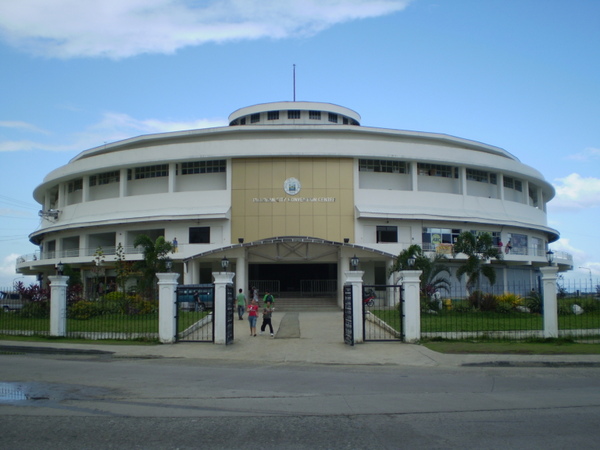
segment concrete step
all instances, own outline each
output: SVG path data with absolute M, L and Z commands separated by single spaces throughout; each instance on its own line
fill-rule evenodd
M 337 299 L 328 297 L 324 298 L 298 297 L 293 298 L 277 298 L 275 301 L 275 312 L 288 311 L 339 311 L 340 309 L 337 305 Z

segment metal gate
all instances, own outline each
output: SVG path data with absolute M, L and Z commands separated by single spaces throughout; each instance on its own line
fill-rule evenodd
M 225 344 L 228 345 L 233 343 L 234 337 L 234 306 L 235 302 L 234 295 L 234 289 L 232 285 L 226 285 L 226 325 Z
M 176 288 L 177 313 L 176 318 L 176 342 L 214 342 L 214 323 L 213 318 L 214 296 L 215 290 L 213 284 L 196 284 L 194 285 L 181 285 Z
M 365 341 L 389 341 L 402 340 L 404 336 L 403 329 L 403 287 L 400 285 L 363 285 L 363 328 Z
M 344 343 L 353 346 L 354 344 L 353 312 L 353 304 L 352 285 L 344 285 L 344 297 L 343 301 L 344 311 Z

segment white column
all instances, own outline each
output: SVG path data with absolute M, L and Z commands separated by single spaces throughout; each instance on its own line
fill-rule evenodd
M 226 301 L 226 286 L 233 285 L 233 279 L 236 273 L 230 272 L 214 272 L 213 275 L 214 279 L 215 293 L 213 314 L 214 328 L 214 344 L 226 344 L 226 322 L 227 318 Z
M 540 270 L 542 274 L 543 315 L 544 327 L 544 338 L 554 338 L 558 337 L 558 323 L 557 300 L 557 294 L 556 283 L 558 268 L 557 266 L 549 266 L 545 267 L 541 267 Z
M 249 289 L 247 277 L 247 262 L 245 253 L 244 251 L 244 255 L 236 258 L 236 294 L 241 288 L 248 296 L 248 289 Z
M 411 188 L 412 191 L 418 191 L 418 162 L 414 161 L 410 163 Z
M 89 194 L 90 190 L 89 185 L 89 175 L 87 175 L 82 177 L 82 203 L 85 203 L 89 201 Z
M 176 186 L 176 163 L 170 163 L 169 166 L 168 187 L 168 192 L 171 193 L 175 192 Z
M 128 195 L 128 191 L 127 187 L 128 181 L 127 177 L 128 175 L 128 169 L 124 168 L 120 170 L 119 187 L 119 197 L 125 197 Z
M 400 272 L 402 277 L 403 295 L 404 302 L 403 311 L 404 315 L 403 320 L 404 342 L 418 342 L 421 336 L 420 311 L 420 276 L 423 272 L 419 270 L 406 270 Z
M 354 343 L 363 343 L 364 339 L 363 320 L 364 322 L 363 313 L 363 279 L 364 271 L 346 271 L 345 274 L 346 280 L 345 284 L 352 284 L 353 312 L 353 327 Z
M 49 276 L 51 293 L 50 308 L 50 336 L 66 336 L 66 312 L 67 282 L 69 278 L 68 276 L 57 275 L 55 276 Z
M 466 167 L 462 166 L 460 167 L 459 168 L 459 178 L 461 194 L 465 197 L 468 193 L 467 180 L 466 171 Z
M 157 273 L 159 294 L 159 339 L 161 343 L 174 343 L 177 331 L 176 326 L 176 317 L 177 311 L 176 294 L 177 280 L 180 274 L 176 273 Z
M 349 264 L 350 258 L 342 254 L 338 258 L 339 263 L 338 270 L 338 298 L 337 303 L 339 308 L 343 310 L 344 293 L 344 288 L 343 290 L 344 283 L 341 281 L 344 280 L 344 275 L 349 268 Z

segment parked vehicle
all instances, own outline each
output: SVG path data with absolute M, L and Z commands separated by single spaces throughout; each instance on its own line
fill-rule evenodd
M 23 301 L 18 293 L 2 291 L 0 291 L 0 308 L 6 312 L 10 311 L 19 310 L 23 308 Z
M 177 299 L 180 309 L 190 311 L 204 311 L 213 309 L 214 303 L 214 286 L 211 284 L 196 284 L 194 285 L 182 285 L 177 287 Z

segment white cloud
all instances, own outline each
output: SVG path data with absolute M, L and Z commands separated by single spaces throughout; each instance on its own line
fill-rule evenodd
M 23 151 L 39 150 L 56 152 L 69 151 L 81 151 L 101 145 L 107 142 L 113 142 L 140 135 L 224 126 L 229 123 L 224 119 L 201 119 L 189 121 L 164 121 L 156 119 L 137 119 L 123 113 L 110 112 L 104 114 L 99 122 L 90 126 L 85 130 L 72 136 L 71 143 L 62 145 L 55 145 L 33 140 L 11 141 L 0 141 L 0 152 Z
M 48 132 L 39 128 L 34 125 L 25 122 L 19 121 L 0 121 L 0 128 L 5 128 L 14 129 L 27 132 L 32 132 L 44 134 L 49 134 Z
M 183 47 L 199 45 L 210 42 L 224 42 L 233 40 L 309 36 L 336 24 L 354 20 L 382 16 L 403 10 L 413 0 L 305 0 L 299 1 L 271 0 L 206 0 L 201 2 L 190 0 L 105 0 L 94 2 L 75 0 L 20 0 L 0 2 L 0 36 L 14 46 L 39 55 L 62 58 L 93 57 L 124 58 L 145 53 L 172 53 Z
M 600 207 L 600 178 L 590 177 L 583 177 L 577 173 L 573 173 L 564 178 L 555 179 L 554 186 L 556 190 L 556 196 L 549 204 L 549 208 L 556 211 L 569 211 Z
M 579 153 L 568 156 L 568 159 L 579 161 L 586 162 L 593 160 L 600 159 L 600 149 L 596 148 L 592 148 L 590 147 Z

